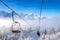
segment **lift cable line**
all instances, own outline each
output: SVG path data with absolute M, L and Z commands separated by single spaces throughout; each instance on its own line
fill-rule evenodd
M 13 11 L 13 9 L 12 9 L 1 0 L 0 0 L 6 7 Z

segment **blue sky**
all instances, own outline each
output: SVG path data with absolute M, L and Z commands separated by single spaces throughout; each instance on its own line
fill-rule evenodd
M 34 13 L 39 14 L 40 12 L 40 6 L 41 8 L 40 4 L 41 6 L 41 0 L 3 0 L 4 2 L 17 12 L 20 13 Z M 42 13 L 43 16 L 60 16 L 60 0 L 44 0 Z M 0 11 L 4 11 L 11 12 L 11 10 L 10 10 L 6 7 L 0 2 Z

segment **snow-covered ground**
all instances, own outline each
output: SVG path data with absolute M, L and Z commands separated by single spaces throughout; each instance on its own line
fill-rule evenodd
M 35 33 L 33 33 L 32 34 L 30 33 L 29 36 L 27 38 L 25 36 L 22 37 L 22 35 L 19 40 L 21 40 L 21 37 L 23 40 L 60 40 L 60 32 L 57 33 L 56 34 L 44 35 L 44 34 L 41 37 L 38 37 Z M 24 38 L 23 38 L 24 37 Z
M 6 34 L 4 35 L 3 33 L 2 37 L 0 33 L 0 39 L 2 40 L 4 38 L 4 40 L 60 40 L 60 32 L 59 32 L 52 34 L 45 34 L 47 35 L 42 34 L 39 38 L 38 35 L 37 36 L 36 32 L 26 33 L 26 34 L 22 32 L 23 33 L 13 34 L 8 33 L 10 34 Z M 4 36 L 5 37 L 3 37 L 3 36 Z
M 42 35 L 39 40 L 60 40 L 60 32 L 59 32 L 55 34 L 46 35 Z

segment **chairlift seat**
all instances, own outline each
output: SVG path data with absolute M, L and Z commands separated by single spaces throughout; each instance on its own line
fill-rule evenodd
M 18 30 L 12 30 L 12 33 L 20 33 L 22 31 Z

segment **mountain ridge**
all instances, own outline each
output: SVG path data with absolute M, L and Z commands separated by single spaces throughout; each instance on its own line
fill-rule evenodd
M 31 13 L 26 14 L 20 13 L 18 14 L 20 17 L 21 18 L 32 20 L 39 19 L 39 16 L 35 14 Z M 12 17 L 12 13 L 9 13 L 4 11 L 0 11 L 0 17 L 8 18 Z M 46 19 L 46 17 L 42 17 L 41 19 Z M 15 13 L 14 16 L 16 15 Z

